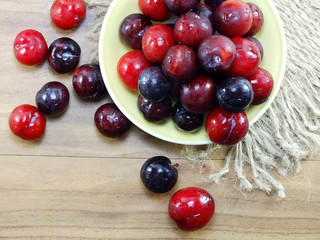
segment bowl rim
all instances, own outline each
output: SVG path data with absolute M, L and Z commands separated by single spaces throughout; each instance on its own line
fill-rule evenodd
M 273 90 L 272 94 L 261 110 L 259 112 L 249 123 L 249 127 L 251 126 L 266 112 L 273 102 L 279 91 L 282 85 L 286 70 L 287 58 L 287 42 L 284 29 L 284 25 L 278 10 L 272 0 L 267 0 L 267 1 L 271 7 L 279 25 L 281 34 L 281 42 L 283 50 L 281 55 L 282 59 L 282 68 L 279 75 L 278 81 L 276 86 Z M 169 142 L 184 145 L 203 145 L 212 144 L 213 142 L 209 140 L 207 141 L 192 142 L 187 142 L 170 138 L 156 133 L 151 131 L 128 114 L 126 114 L 126 111 L 118 101 L 116 97 L 114 96 L 113 91 L 109 91 L 110 87 L 107 83 L 109 81 L 104 80 L 110 96 L 112 100 L 117 106 L 126 116 L 133 124 L 145 132 L 159 139 Z M 99 39 L 98 50 L 99 63 L 103 61 L 103 53 L 102 55 L 103 47 L 103 41 L 102 41 L 105 36 L 106 26 L 111 14 L 113 9 L 116 5 L 119 0 L 113 0 L 109 7 L 105 16 L 102 23 Z M 106 79 L 105 70 L 104 64 L 99 64 L 103 78 Z

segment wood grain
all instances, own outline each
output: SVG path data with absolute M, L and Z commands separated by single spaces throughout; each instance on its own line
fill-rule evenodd
M 292 239 L 320 240 L 320 155 L 315 156 L 302 162 L 302 171 L 299 175 L 293 173 L 286 178 L 280 177 L 286 189 L 287 198 L 280 201 L 274 192 L 270 195 L 260 192 L 246 193 L 242 194 L 237 190 L 238 182 L 233 171 L 218 185 L 205 182 L 197 169 L 193 169 L 190 163 L 180 157 L 182 146 L 161 141 L 143 132 L 134 126 L 124 138 L 115 140 L 103 137 L 95 128 L 93 121 L 93 114 L 99 106 L 106 102 L 111 101 L 108 97 L 97 102 L 87 102 L 79 100 L 73 91 L 71 81 L 72 74 L 58 75 L 50 70 L 47 63 L 33 67 L 27 67 L 20 64 L 15 60 L 12 49 L 12 44 L 15 37 L 21 30 L 32 28 L 42 32 L 49 44 L 58 37 L 67 36 L 76 40 L 82 48 L 81 64 L 87 63 L 95 43 L 88 40 L 85 35 L 93 25 L 95 13 L 93 9 L 89 9 L 84 22 L 74 31 L 62 31 L 53 26 L 50 20 L 49 12 L 52 1 L 46 0 L 28 0 L 24 1 L 12 0 L 0 0 L 0 47 L 1 59 L 0 70 L 1 74 L 0 99 L 0 239 L 229 239 L 242 240 L 261 239 L 265 240 Z M 12 135 L 8 127 L 8 117 L 13 108 L 24 103 L 35 104 L 35 94 L 45 83 L 54 80 L 62 81 L 69 89 L 71 94 L 70 105 L 66 113 L 61 117 L 48 120 L 45 136 L 38 142 L 25 142 Z M 187 186 L 198 186 L 206 189 L 214 196 L 216 203 L 216 212 L 213 219 L 208 226 L 198 232 L 188 233 L 179 231 L 167 213 L 168 200 L 174 191 Z M 168 193 L 159 195 L 149 193 L 142 185 L 139 176 L 141 164 L 149 157 L 162 154 L 179 163 L 179 181 L 173 190 Z M 212 161 L 207 163 L 207 170 L 211 171 L 213 162 L 215 171 L 223 166 L 223 157 L 228 148 L 223 148 L 212 156 Z

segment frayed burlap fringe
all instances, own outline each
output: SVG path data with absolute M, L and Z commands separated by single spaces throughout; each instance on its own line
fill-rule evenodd
M 293 171 L 300 172 L 301 168 L 300 161 L 311 157 L 320 152 L 320 62 L 319 58 L 320 48 L 320 27 L 319 23 L 320 15 L 320 0 L 273 0 L 278 9 L 284 25 L 288 48 L 287 67 L 285 77 L 279 92 L 268 111 L 252 126 L 243 141 L 231 147 L 226 155 L 224 167 L 217 172 L 206 175 L 204 179 L 210 182 L 219 183 L 222 177 L 228 174 L 232 166 L 238 178 L 240 191 L 251 191 L 257 189 L 270 193 L 275 190 L 280 198 L 285 198 L 285 190 L 280 181 L 275 178 L 276 173 L 284 176 Z M 211 154 L 221 147 L 212 143 L 204 147 L 185 146 L 182 152 L 182 156 L 190 161 L 195 165 L 199 165 L 210 159 Z M 103 19 L 111 0 L 87 0 L 88 6 L 96 8 L 97 17 L 96 24 L 88 36 L 97 42 Z M 92 61 L 98 61 L 98 50 L 92 54 Z M 247 173 L 249 168 L 252 173 Z

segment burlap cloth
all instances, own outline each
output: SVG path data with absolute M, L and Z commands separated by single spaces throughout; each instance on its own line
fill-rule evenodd
M 281 199 L 285 197 L 285 190 L 281 182 L 274 177 L 277 173 L 286 177 L 291 171 L 301 172 L 301 160 L 317 156 L 320 152 L 320 33 L 320 0 L 273 0 L 278 10 L 283 23 L 288 47 L 286 74 L 279 92 L 271 106 L 263 116 L 252 126 L 243 141 L 231 147 L 226 156 L 224 167 L 217 172 L 204 176 L 206 181 L 218 183 L 223 176 L 227 175 L 232 166 L 239 180 L 239 190 L 251 191 L 257 189 L 270 193 L 275 191 Z M 96 25 L 88 35 L 91 40 L 98 41 L 103 19 L 112 0 L 87 0 L 88 7 L 96 9 Z M 185 146 L 181 155 L 195 164 L 201 164 L 204 160 L 209 160 L 211 155 L 219 146 L 212 143 L 204 148 Z M 98 47 L 92 53 L 92 61 L 97 61 Z M 244 174 L 244 167 L 251 169 L 251 173 Z M 253 2 L 263 0 L 251 0 Z

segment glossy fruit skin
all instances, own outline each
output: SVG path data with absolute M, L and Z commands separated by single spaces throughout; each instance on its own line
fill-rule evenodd
M 217 89 L 216 96 L 218 105 L 225 110 L 232 113 L 238 113 L 246 111 L 251 103 L 253 99 L 253 89 L 249 81 L 242 77 L 231 77 L 226 79 L 217 85 Z
M 213 197 L 205 190 L 200 188 L 194 187 L 189 187 L 178 190 L 171 198 L 169 202 L 168 209 L 169 216 L 174 220 L 179 228 L 184 231 L 194 231 L 202 228 L 207 225 L 212 218 L 215 210 L 215 203 Z
M 45 39 L 41 33 L 35 30 L 31 29 L 27 29 L 22 31 L 16 36 L 16 37 L 13 44 L 14 52 L 16 58 L 20 63 L 31 66 L 34 65 L 42 63 L 45 59 L 47 55 L 48 47 Z
M 170 98 L 167 98 L 163 100 L 159 101 L 151 101 L 142 97 L 140 94 L 138 97 L 137 103 L 139 111 L 143 114 L 143 116 L 147 121 L 155 123 L 161 123 L 165 121 L 170 115 L 172 108 L 172 103 Z
M 205 0 L 204 2 L 213 9 L 214 12 L 218 6 L 223 2 L 227 0 Z
M 198 55 L 199 61 L 201 65 L 207 72 L 212 73 L 220 72 L 225 70 L 230 67 L 236 55 L 236 48 L 233 42 L 228 38 L 222 35 L 212 35 L 203 41 L 200 45 L 198 49 Z
M 44 114 L 48 116 L 58 116 L 65 112 L 68 107 L 70 97 L 69 92 L 67 88 L 63 83 L 56 81 L 46 83 L 37 93 L 36 96 L 36 103 L 39 110 Z
M 27 104 L 23 104 L 15 108 L 11 113 L 9 117 L 9 126 L 13 134 L 25 140 L 34 140 L 38 139 L 43 136 L 46 126 L 46 119 L 44 115 L 34 106 Z
M 203 4 L 200 3 L 197 7 L 191 10 L 193 12 L 197 14 L 197 15 L 201 15 L 207 17 L 210 21 L 213 27 L 214 25 L 214 19 L 213 14 L 214 10 L 209 5 Z
M 255 44 L 258 48 L 260 53 L 261 59 L 261 60 L 263 59 L 264 51 L 263 46 L 260 41 L 256 38 L 252 36 L 248 35 L 247 35 L 243 36 L 243 37 L 249 40 Z
M 201 114 L 192 113 L 186 110 L 182 105 L 180 101 L 177 101 L 173 107 L 172 112 L 172 117 L 176 127 L 180 130 L 182 131 L 193 132 L 197 130 L 201 127 L 203 122 L 204 116 L 205 115 Z
M 171 17 L 171 13 L 167 7 L 164 0 L 139 0 L 138 2 L 140 10 L 141 10 L 143 14 L 147 16 L 151 19 L 155 21 L 162 22 L 167 20 Z
M 92 64 L 84 64 L 79 67 L 74 73 L 72 79 L 73 88 L 79 97 L 86 100 L 96 100 L 106 95 L 107 91 L 107 90 L 103 81 L 103 80 L 99 66 L 100 65 Z
M 169 78 L 174 81 L 181 82 L 185 82 L 190 80 L 195 77 L 198 71 L 198 63 L 197 56 L 194 50 L 185 45 L 174 45 L 168 50 L 163 60 L 162 65 L 162 69 L 165 75 Z
M 257 46 L 251 41 L 245 38 L 241 37 L 234 37 L 236 38 L 231 38 L 231 41 L 235 44 L 236 48 L 236 55 L 234 60 L 230 67 L 225 71 L 226 75 L 229 76 L 236 76 L 247 77 L 251 75 L 257 70 L 259 66 L 261 61 L 261 57 L 260 52 Z
M 228 37 L 239 37 L 245 35 L 249 30 L 252 24 L 253 19 L 251 10 L 248 4 L 240 0 L 229 0 L 221 3 L 217 8 L 214 13 L 214 19 L 216 23 L 216 29 L 219 33 Z
M 148 27 L 152 26 L 152 23 L 149 17 L 139 13 L 135 13 L 127 16 L 121 23 L 119 33 L 120 31 L 120 36 L 127 46 L 133 49 L 140 50 L 142 49 L 142 37 L 144 33 Z
M 50 14 L 52 22 L 58 27 L 62 29 L 67 30 L 73 29 L 77 27 L 85 16 L 86 12 L 86 6 L 83 0 L 55 0 L 51 7 Z
M 138 91 L 138 79 L 141 72 L 145 69 L 152 66 L 151 62 L 148 61 L 141 50 L 131 50 L 123 55 L 118 61 L 117 70 L 120 77 L 124 83 L 129 89 L 134 91 Z
M 244 138 L 248 131 L 249 127 L 249 122 L 245 112 L 241 113 L 230 113 L 223 109 L 219 106 L 216 106 L 208 115 L 205 124 L 205 128 L 210 140 L 216 144 L 227 145 L 233 145 L 239 142 Z
M 264 21 L 264 18 L 262 10 L 255 4 L 251 3 L 248 3 L 249 6 L 252 12 L 253 18 L 252 24 L 248 32 L 247 31 L 247 35 L 253 36 L 257 34 L 260 31 Z
M 167 192 L 172 189 L 175 185 L 177 181 L 178 177 L 178 172 L 176 168 L 172 165 L 170 159 L 164 156 L 155 156 L 148 159 L 142 166 L 140 172 L 140 177 L 145 187 L 150 191 L 156 193 L 163 193 Z
M 49 64 L 54 71 L 61 74 L 70 72 L 74 70 L 77 66 L 80 60 L 81 50 L 81 49 L 77 42 L 70 38 L 66 37 L 62 37 L 55 40 L 50 46 L 48 52 L 48 58 Z
M 100 133 L 110 138 L 119 138 L 125 135 L 128 131 L 131 125 L 131 123 L 129 119 L 124 115 L 114 103 L 108 103 L 99 107 L 96 111 L 94 117 L 94 121 L 97 128 Z
M 147 68 L 140 73 L 138 80 L 138 89 L 141 96 L 152 101 L 160 101 L 170 96 L 172 85 L 171 81 L 164 75 L 160 67 L 156 66 L 152 66 L 152 67 Z
M 177 20 L 174 27 L 174 36 L 176 40 L 179 44 L 183 44 L 188 46 L 192 48 L 197 48 L 202 41 L 212 35 L 214 31 L 214 29 L 208 17 L 201 15 L 199 15 L 193 12 L 188 12 L 181 15 Z
M 260 68 L 258 68 L 258 70 L 252 75 L 248 78 L 248 79 L 251 84 L 253 89 L 254 95 L 253 102 L 252 100 L 251 105 L 258 105 L 263 103 L 266 102 L 271 94 L 274 84 L 273 78 L 271 74 L 271 73 L 264 69 Z
M 187 0 L 189 1 L 183 0 L 164 0 L 170 12 L 174 13 L 173 14 L 178 16 L 195 8 L 200 4 L 200 0 Z
M 173 30 L 169 26 L 162 24 L 155 24 L 147 29 L 143 35 L 142 40 L 142 49 L 144 54 L 147 59 L 153 63 L 161 63 L 169 48 L 174 45 L 176 44 L 174 37 Z
M 180 100 L 183 106 L 189 111 L 195 113 L 204 113 L 210 110 L 215 106 L 216 102 L 216 87 L 214 83 L 210 77 L 203 75 L 199 75 L 189 82 L 181 84 L 180 93 Z

